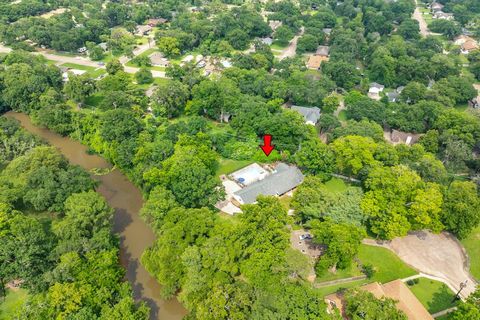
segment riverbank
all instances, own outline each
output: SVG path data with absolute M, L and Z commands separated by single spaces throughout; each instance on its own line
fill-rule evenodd
M 150 227 L 142 220 L 138 214 L 143 204 L 143 198 L 139 189 L 132 183 L 118 170 L 113 170 L 106 175 L 91 175 L 93 179 L 100 182 L 97 192 L 101 194 L 115 211 L 114 220 L 114 232 L 120 236 L 120 261 L 126 272 L 126 277 L 133 289 L 135 298 L 146 302 L 151 309 L 151 319 L 174 320 L 181 319 L 187 312 L 175 298 L 167 301 L 160 298 L 160 287 L 156 280 L 144 269 L 140 262 L 141 256 L 145 249 L 153 244 L 155 237 Z M 56 148 L 73 164 L 78 165 L 90 172 L 96 168 L 112 168 L 111 164 L 98 155 L 91 155 L 86 152 L 88 148 L 77 141 L 57 134 L 47 129 L 34 126 L 27 115 L 20 113 L 8 112 L 4 116 L 17 119 L 26 130 L 40 137 Z

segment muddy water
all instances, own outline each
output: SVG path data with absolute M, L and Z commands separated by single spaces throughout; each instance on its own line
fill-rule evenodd
M 154 235 L 151 229 L 139 216 L 139 211 L 142 206 L 143 200 L 141 193 L 119 170 L 114 170 L 105 176 L 91 176 L 100 182 L 97 192 L 104 196 L 110 206 L 115 209 L 114 222 L 114 232 L 120 235 L 120 254 L 121 264 L 126 268 L 126 277 L 133 287 L 135 298 L 145 300 L 152 311 L 151 319 L 174 320 L 181 319 L 187 312 L 175 298 L 167 301 L 161 299 L 159 295 L 160 286 L 148 273 L 140 263 L 140 258 L 143 251 L 154 242 Z M 17 119 L 25 129 L 34 134 L 39 136 L 56 148 L 73 164 L 78 165 L 87 170 L 94 168 L 111 168 L 110 164 L 100 156 L 87 154 L 87 147 L 76 141 L 59 135 L 48 130 L 34 126 L 27 115 L 19 113 L 8 112 L 6 116 Z

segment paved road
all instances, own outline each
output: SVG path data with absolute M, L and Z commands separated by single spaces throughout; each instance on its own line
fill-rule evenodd
M 75 56 L 73 57 L 69 56 L 65 56 L 54 54 L 49 53 L 42 51 L 38 51 L 36 52 L 32 52 L 32 54 L 41 55 L 50 60 L 55 61 L 57 65 L 68 63 L 76 64 L 88 67 L 105 68 L 105 66 L 100 66 L 99 63 L 91 60 L 86 57 Z M 152 76 L 155 78 L 165 78 L 165 72 L 162 71 L 152 70 Z M 135 74 L 140 68 L 124 66 L 125 72 Z M 133 54 L 137 55 L 147 50 L 148 50 L 148 44 L 139 47 Z M 8 53 L 12 51 L 12 49 L 6 46 L 0 45 L 0 53 Z M 128 63 L 128 57 L 126 61 Z
M 462 292 L 462 297 L 465 298 L 470 294 L 475 291 L 476 282 L 469 272 L 468 259 L 467 255 L 463 247 L 454 236 L 446 232 L 439 234 L 435 234 L 425 231 L 419 231 L 400 238 L 396 238 L 391 241 L 377 242 L 368 238 L 363 242 L 370 245 L 378 245 L 389 249 L 396 253 L 402 260 L 420 272 L 440 279 L 456 292 L 459 290 L 460 283 L 467 280 L 467 286 Z
M 420 34 L 424 37 L 425 37 L 431 34 L 429 30 L 426 22 L 421 11 L 420 10 L 418 6 L 417 0 L 415 2 L 416 6 L 415 10 L 413 14 L 413 19 L 417 20 L 419 23 L 420 30 Z
M 288 57 L 294 57 L 296 54 L 297 43 L 299 38 L 303 35 L 304 31 L 304 27 L 302 27 L 299 34 L 296 35 L 290 42 L 288 46 L 284 49 L 283 50 L 279 57 L 280 61 L 281 60 Z

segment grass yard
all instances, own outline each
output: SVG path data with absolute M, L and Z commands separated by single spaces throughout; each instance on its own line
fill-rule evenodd
M 286 210 L 289 210 L 290 208 L 290 204 L 292 200 L 292 197 L 287 195 L 284 195 L 279 198 L 280 203 L 283 205 Z
M 90 71 L 94 71 L 96 69 L 95 67 L 80 65 L 81 64 L 67 63 L 63 63 L 61 66 L 74 69 L 81 70 Z
M 104 98 L 103 94 L 95 93 L 88 97 L 87 97 L 85 101 L 85 105 L 92 107 L 98 107 L 103 100 Z
M 219 178 L 219 176 L 225 174 L 229 174 L 242 168 L 252 163 L 252 161 L 248 160 L 238 160 L 226 159 L 222 158 L 219 162 L 219 167 L 216 174 Z
M 0 301 L 0 320 L 14 319 L 13 318 L 14 315 L 24 302 L 26 299 L 28 294 L 26 290 L 22 289 L 19 289 L 15 291 L 7 290 L 7 295 L 4 302 L 2 298 Z
M 480 227 L 475 228 L 469 236 L 461 241 L 466 249 L 470 259 L 470 271 L 473 276 L 478 280 L 480 280 Z
M 346 190 L 348 186 L 347 185 L 342 179 L 337 178 L 333 178 L 331 179 L 325 183 L 325 185 L 330 192 L 342 192 Z
M 279 44 L 279 43 L 275 41 L 276 42 L 273 42 L 271 46 L 270 46 L 272 50 L 282 50 L 287 47 L 288 44 L 284 46 Z
M 359 251 L 358 257 L 363 264 L 370 264 L 374 266 L 375 271 L 376 271 L 371 280 L 380 282 L 381 283 L 385 283 L 391 281 L 408 277 L 417 274 L 415 270 L 407 265 L 397 257 L 394 253 L 387 249 L 379 247 L 361 244 Z
M 166 78 L 154 78 L 154 84 L 155 84 L 159 85 L 169 83 L 167 82 L 171 81 L 170 79 Z
M 334 280 L 348 278 L 362 275 L 362 273 L 355 262 L 353 262 L 350 267 L 343 270 L 339 269 L 334 273 L 330 272 L 328 272 L 321 276 L 316 278 L 315 282 L 320 283 L 318 282 L 322 282 Z
M 444 283 L 426 278 L 418 278 L 419 282 L 409 287 L 414 294 L 425 307 L 425 308 L 432 314 L 452 307 L 456 305 L 452 301 L 454 294 Z
M 338 115 L 338 119 L 341 121 L 347 121 L 348 119 L 347 120 L 347 115 L 346 110 L 341 110 Z
M 371 281 L 368 280 L 360 280 L 351 282 L 348 283 L 338 284 L 326 287 L 320 287 L 315 290 L 323 296 L 336 292 L 340 289 L 344 288 L 346 289 L 351 288 L 358 287 Z

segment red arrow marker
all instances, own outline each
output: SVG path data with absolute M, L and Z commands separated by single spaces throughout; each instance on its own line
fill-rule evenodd
M 269 134 L 267 134 L 263 136 L 264 145 L 260 145 L 260 147 L 267 157 L 268 157 L 275 147 L 272 144 L 271 146 L 271 142 L 272 136 Z

